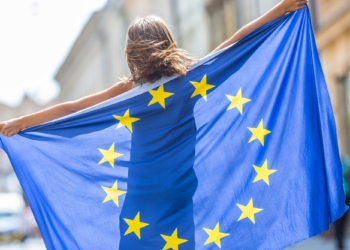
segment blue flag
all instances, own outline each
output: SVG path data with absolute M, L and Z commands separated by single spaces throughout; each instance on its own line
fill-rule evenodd
M 282 17 L 260 28 L 232 46 L 202 60 L 185 76 L 162 79 L 153 84 L 146 84 L 98 105 L 64 118 L 25 130 L 11 138 L 1 137 L 2 147 L 8 155 L 34 213 L 44 240 L 48 249 L 220 249 L 281 249 L 328 229 L 329 225 L 346 211 L 342 181 L 341 166 L 331 105 L 316 48 L 308 10 L 306 9 Z

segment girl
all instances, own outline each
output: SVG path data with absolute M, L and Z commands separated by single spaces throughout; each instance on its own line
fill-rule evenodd
M 178 49 L 172 36 L 165 23 L 161 18 L 154 16 L 148 16 L 144 18 L 137 17 L 131 24 L 128 30 L 125 50 L 126 60 L 128 64 L 130 72 L 130 76 L 126 79 L 122 80 L 106 90 L 77 100 L 60 104 L 36 113 L 7 121 L 0 123 L 0 134 L 10 137 L 24 129 L 30 127 L 50 121 L 87 108 L 121 94 L 137 86 L 147 82 L 153 83 L 163 77 L 167 77 L 175 75 L 185 75 L 189 69 L 190 65 L 196 60 L 187 55 L 184 50 Z M 212 53 L 220 50 L 238 41 L 259 27 L 290 12 L 296 11 L 305 8 L 308 0 L 283 0 L 264 15 L 245 26 L 238 31 L 230 38 L 217 47 Z

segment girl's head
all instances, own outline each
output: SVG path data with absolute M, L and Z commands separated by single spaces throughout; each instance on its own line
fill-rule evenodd
M 186 74 L 190 66 L 195 60 L 189 56 L 184 50 L 178 49 L 172 36 L 165 22 L 158 16 L 151 15 L 143 18 L 138 17 L 133 21 L 129 27 L 127 34 L 125 52 L 126 59 L 131 73 L 129 80 L 139 85 L 148 82 L 153 83 L 163 76 L 184 75 Z

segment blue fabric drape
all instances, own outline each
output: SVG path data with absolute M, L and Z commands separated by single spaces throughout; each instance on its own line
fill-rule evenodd
M 334 119 L 327 89 L 316 48 L 308 10 L 307 9 L 284 16 L 260 28 L 226 50 L 201 61 L 185 76 L 161 80 L 152 85 L 147 84 L 99 105 L 70 116 L 26 130 L 11 138 L 0 136 L 1 146 L 8 155 L 34 213 L 47 248 L 54 249 L 217 249 L 281 249 L 328 229 L 329 225 L 346 211 Z

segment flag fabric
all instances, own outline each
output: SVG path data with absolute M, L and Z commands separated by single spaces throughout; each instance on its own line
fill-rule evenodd
M 282 17 L 263 26 L 229 48 L 202 59 L 185 76 L 162 79 L 153 84 L 146 84 L 98 105 L 77 113 L 42 125 L 27 129 L 12 138 L 1 137 L 1 146 L 8 155 L 32 209 L 46 245 L 48 249 L 265 249 L 281 249 L 324 231 L 346 211 L 335 125 L 329 96 L 318 56 L 308 10 L 305 9 Z

